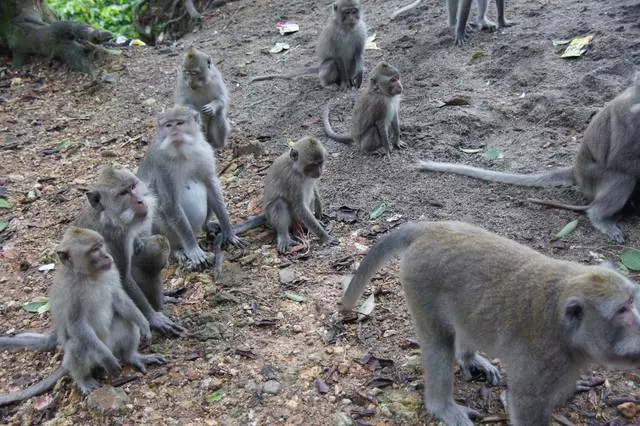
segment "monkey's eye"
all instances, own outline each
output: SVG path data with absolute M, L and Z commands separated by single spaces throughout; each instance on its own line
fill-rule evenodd
M 631 309 L 626 305 L 618 309 L 617 314 L 618 315 L 622 315 L 627 313 Z
M 184 125 L 184 121 L 182 120 L 178 120 L 176 123 L 177 126 L 182 126 Z
M 212 64 L 211 58 L 208 58 L 207 61 L 207 66 L 210 68 Z
M 130 191 L 134 191 L 137 185 L 137 183 L 133 183 L 132 185 L 131 183 L 130 190 Z
M 170 128 L 172 127 L 172 123 L 168 122 L 164 124 L 165 129 L 166 128 Z

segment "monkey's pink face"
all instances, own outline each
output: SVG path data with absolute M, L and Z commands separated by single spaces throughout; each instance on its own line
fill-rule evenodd
M 183 151 L 185 147 L 184 145 L 189 145 L 193 140 L 192 134 L 194 123 L 185 119 L 179 118 L 178 119 L 168 120 L 162 123 L 162 129 L 165 137 L 161 147 L 176 155 Z
M 307 164 L 304 168 L 304 174 L 309 177 L 315 179 L 320 178 L 321 175 L 323 170 L 323 165 L 324 161 L 322 160 L 318 160 L 318 161 Z
M 103 241 L 99 241 L 92 245 L 86 255 L 91 267 L 91 270 L 98 271 L 102 271 L 109 270 L 113 264 L 113 260 L 111 256 L 107 251 Z
M 148 206 L 145 197 L 149 194 L 145 184 L 134 176 L 131 176 L 135 179 L 131 179 L 130 183 L 122 188 L 118 194 L 118 196 L 121 200 L 124 206 L 132 211 L 135 217 L 143 218 L 147 216 L 148 212 Z
M 196 90 L 205 85 L 206 81 L 206 74 L 199 69 L 187 69 L 183 71 L 188 85 L 191 89 Z
M 360 13 L 358 7 L 352 7 L 350 8 L 345 8 L 341 10 L 343 24 L 352 28 L 356 26 L 360 18 Z

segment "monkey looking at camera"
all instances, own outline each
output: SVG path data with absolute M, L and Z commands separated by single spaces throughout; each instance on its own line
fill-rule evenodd
M 57 251 L 60 262 L 49 295 L 49 303 L 58 341 L 64 352 L 62 364 L 48 377 L 24 390 L 0 396 L 0 406 L 19 401 L 43 393 L 52 388 L 61 377 L 70 375 L 81 392 L 86 395 L 100 385 L 93 375 L 96 369 L 102 369 L 111 374 L 117 374 L 120 370 L 120 360 L 145 373 L 145 364 L 165 364 L 164 358 L 158 354 L 141 355 L 138 350 L 141 335 L 149 341 L 151 334 L 149 323 L 121 286 L 120 275 L 101 235 L 95 231 L 71 226 L 66 231 Z
M 624 234 L 616 224 L 616 217 L 633 197 L 634 189 L 640 176 L 640 123 L 634 108 L 640 101 L 640 72 L 636 72 L 634 84 L 615 98 L 592 118 L 584 134 L 574 165 L 552 171 L 533 174 L 517 174 L 494 171 L 458 164 L 429 161 L 422 161 L 417 165 L 417 169 L 423 171 L 449 172 L 485 180 L 527 186 L 577 185 L 589 203 L 584 206 L 571 206 L 551 201 L 533 200 L 535 202 L 577 210 L 585 210 L 593 226 L 598 230 L 619 243 L 624 242 Z
M 335 84 L 340 88 L 360 87 L 362 82 L 364 67 L 364 50 L 367 34 L 367 29 L 363 17 L 363 8 L 360 0 L 337 0 L 332 6 L 332 15 L 319 37 L 316 52 L 319 62 L 319 66 L 309 67 L 286 75 L 265 75 L 252 78 L 251 82 L 275 79 L 291 79 L 307 75 L 317 75 L 322 86 L 327 87 Z
M 640 363 L 640 318 L 634 299 L 638 291 L 636 284 L 612 268 L 552 259 L 525 246 L 472 225 L 460 222 L 423 222 L 403 225 L 377 241 L 361 262 L 341 301 L 341 309 L 345 311 L 353 308 L 368 282 L 383 263 L 397 254 L 401 254 L 400 277 L 421 346 L 425 385 L 424 401 L 426 409 L 447 424 L 473 426 L 469 416 L 479 416 L 477 412 L 453 401 L 453 366 L 457 356 L 465 369 L 473 367 L 485 372 L 490 381 L 497 382 L 500 376 L 496 368 L 475 351 L 482 350 L 504 361 L 508 379 L 508 407 L 510 422 L 515 426 L 548 424 L 554 407 L 573 394 L 580 371 L 592 363 L 614 368 L 637 368 Z
M 323 124 L 326 135 L 332 139 L 342 143 L 350 143 L 355 142 L 362 151 L 372 153 L 387 155 L 391 152 L 391 146 L 398 148 L 405 148 L 406 144 L 400 140 L 399 113 L 400 100 L 403 89 L 398 70 L 394 67 L 385 62 L 380 62 L 370 73 L 367 85 L 364 90 L 360 92 L 353 110 L 352 117 L 351 131 L 349 135 L 341 135 L 332 130 L 329 120 L 329 105 L 323 111 Z
M 220 149 L 226 147 L 229 128 L 229 123 L 227 119 L 228 97 L 228 91 L 220 73 L 214 65 L 211 57 L 193 46 L 188 49 L 178 70 L 175 94 L 175 103 L 190 106 L 200 113 L 201 121 L 207 141 L 211 144 L 214 149 Z
M 180 335 L 184 330 L 159 311 L 153 309 L 142 288 L 154 284 L 153 281 L 136 282 L 131 273 L 131 267 L 136 239 L 149 233 L 151 226 L 151 220 L 154 216 L 156 200 L 145 183 L 129 170 L 120 167 L 108 166 L 103 168 L 94 187 L 86 194 L 90 205 L 85 207 L 75 222 L 76 226 L 92 229 L 100 233 L 104 238 L 110 253 L 119 271 L 123 288 L 146 317 L 152 328 L 168 335 Z M 149 289 L 151 293 L 162 289 Z
M 139 177 L 148 184 L 158 198 L 158 206 L 152 222 L 153 233 L 161 234 L 167 237 L 170 243 L 172 255 L 182 264 L 192 268 L 201 268 L 211 264 L 210 256 L 198 246 L 197 236 L 199 232 L 209 226 L 208 222 L 211 215 L 215 213 L 225 242 L 238 246 L 244 245 L 241 239 L 237 237 L 231 225 L 216 172 L 214 151 L 206 141 L 201 131 L 198 112 L 186 106 L 178 105 L 158 115 L 157 122 L 157 135 L 142 161 L 137 172 Z

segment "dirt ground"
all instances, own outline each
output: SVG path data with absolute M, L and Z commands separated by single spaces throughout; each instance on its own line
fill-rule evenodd
M 432 0 L 391 22 L 388 15 L 407 0 L 366 0 L 366 22 L 380 49 L 365 51 L 369 70 L 382 58 L 399 68 L 406 93 L 401 107 L 402 135 L 409 148 L 386 159 L 369 156 L 324 138 L 320 120 L 322 108 L 331 102 L 333 127 L 346 130 L 356 93 L 324 89 L 311 79 L 248 84 L 249 76 L 286 70 L 313 63 L 315 42 L 328 14 L 327 2 L 296 0 L 239 0 L 205 14 L 204 29 L 169 47 L 126 48 L 120 65 L 111 71 L 112 82 L 95 85 L 87 78 L 45 61 L 20 69 L 0 67 L 0 181 L 12 208 L 0 210 L 0 220 L 10 224 L 0 235 L 0 332 L 49 329 L 51 316 L 27 313 L 21 305 L 46 294 L 53 272 L 39 272 L 36 267 L 52 262 L 59 238 L 85 202 L 84 193 L 102 164 L 116 162 L 134 169 L 154 136 L 153 114 L 171 103 L 178 55 L 192 42 L 212 55 L 230 90 L 231 147 L 255 143 L 264 149 L 263 156 L 234 155 L 231 148 L 220 153 L 218 167 L 232 222 L 238 222 L 257 210 L 267 165 L 287 148 L 287 140 L 310 134 L 321 138 L 330 155 L 321 186 L 328 228 L 341 244 L 325 248 L 312 238 L 310 251 L 278 256 L 271 232 L 260 228 L 245 235 L 249 248 L 227 250 L 222 280 L 214 282 L 210 273 L 187 273 L 170 266 L 165 277 L 168 290 L 186 289 L 180 303 L 166 308 L 190 333 L 180 340 L 155 336 L 151 347 L 170 361 L 163 367 L 151 367 L 145 377 L 126 367 L 122 375 L 133 380 L 119 386 L 130 398 L 114 411 L 100 412 L 79 395 L 69 380 L 62 381 L 50 394 L 0 409 L 0 424 L 39 424 L 50 420 L 64 424 L 237 424 L 348 425 L 350 418 L 362 425 L 438 424 L 422 412 L 422 381 L 417 348 L 394 262 L 385 267 L 369 287 L 376 297 L 376 307 L 368 321 L 343 324 L 336 312 L 341 276 L 355 269 L 363 251 L 388 229 L 408 220 L 463 220 L 477 224 L 555 257 L 593 264 L 604 258 L 616 262 L 623 249 L 640 245 L 640 227 L 636 216 L 620 221 L 628 242 L 618 246 L 592 228 L 583 215 L 529 204 L 527 197 L 554 198 L 574 203 L 583 201 L 575 189 L 529 189 L 480 182 L 462 177 L 417 173 L 412 167 L 417 159 L 438 159 L 526 173 L 571 164 L 590 117 L 627 86 L 640 59 L 640 5 L 637 1 L 523 0 L 507 1 L 507 17 L 518 24 L 497 33 L 474 33 L 469 44 L 458 49 L 446 24 L 445 2 Z M 639 372 L 592 371 L 605 382 L 557 408 L 561 421 L 584 425 L 640 424 L 640 416 L 624 418 L 615 406 L 622 400 L 640 398 Z M 24 388 L 56 368 L 60 355 L 0 352 L 0 393 Z M 482 381 L 465 382 L 457 371 L 455 396 L 498 423 L 506 418 L 498 396 L 505 386 L 490 388 Z M 551 41 L 595 33 L 593 48 L 580 59 L 564 60 Z M 300 32 L 282 37 L 274 26 L 283 16 L 300 24 Z M 561 241 L 552 241 L 552 236 L 574 218 L 580 220 L 577 229 Z M 339 220 L 338 210 L 343 205 L 359 211 L 355 224 Z M 501 160 L 464 152 L 460 148 L 481 148 L 501 152 Z M 291 44 L 285 54 L 264 53 L 279 40 Z M 440 102 L 462 97 L 469 104 L 442 107 Z M 382 202 L 386 213 L 372 221 L 369 215 Z

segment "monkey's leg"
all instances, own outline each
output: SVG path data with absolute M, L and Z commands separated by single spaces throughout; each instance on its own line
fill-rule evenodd
M 322 200 L 320 197 L 320 195 L 317 187 L 315 187 L 313 193 L 314 191 L 313 208 L 313 212 L 316 219 L 321 220 L 322 218 Z
M 447 0 L 448 21 L 449 27 L 453 29 L 457 26 L 458 4 L 459 0 Z
M 224 148 L 227 144 L 227 140 L 229 128 L 228 122 L 224 114 L 224 110 L 220 109 L 216 115 L 209 117 L 208 126 L 205 130 L 207 139 L 212 145 L 216 149 Z
M 464 379 L 468 381 L 472 379 L 478 372 L 484 373 L 488 382 L 495 386 L 499 384 L 501 377 L 498 369 L 487 359 L 476 352 L 476 351 L 464 350 L 460 357 L 460 362 L 462 369 Z
M 100 383 L 93 377 L 93 371 L 96 366 L 106 366 L 100 362 L 96 363 L 92 362 L 97 358 L 89 352 L 93 352 L 92 348 L 80 345 L 76 342 L 68 341 L 64 348 L 64 355 L 62 365 L 68 370 L 76 385 L 83 395 L 88 395 L 91 391 L 100 387 Z M 117 363 L 118 370 L 111 369 L 112 372 L 119 371 L 120 366 Z
M 596 194 L 587 212 L 588 217 L 595 228 L 609 236 L 615 241 L 619 243 L 623 243 L 625 238 L 623 233 L 617 225 L 614 216 L 623 209 L 632 194 L 636 184 L 636 177 L 620 173 L 608 171 L 604 171 L 602 175 L 601 179 L 596 188 Z
M 395 148 L 402 149 L 407 148 L 407 144 L 400 139 L 401 137 L 399 122 L 399 113 L 396 111 L 395 115 L 390 124 L 390 128 L 392 136 L 391 139 L 392 144 Z
M 360 147 L 361 151 L 369 153 L 380 154 L 384 155 L 388 153 L 382 152 L 384 148 L 383 148 L 380 136 L 378 130 L 377 126 L 371 126 L 368 130 L 364 132 L 360 138 Z
M 355 60 L 353 84 L 356 88 L 360 88 L 363 80 L 364 68 L 364 49 L 362 54 L 356 55 Z
M 471 28 L 468 24 L 468 19 L 470 11 L 471 5 L 471 0 L 459 0 L 457 20 L 454 37 L 456 45 L 461 46 L 466 42 L 469 37 L 471 32 Z
M 504 14 L 504 0 L 496 0 L 497 11 L 498 17 L 498 27 L 501 28 L 509 27 L 514 25 L 516 23 L 509 21 L 506 20 Z
M 486 16 L 488 4 L 488 0 L 476 0 L 477 11 L 476 24 L 477 28 L 481 30 L 488 30 L 491 32 L 495 31 L 499 27 L 495 23 L 489 20 Z
M 511 374 L 512 369 L 508 371 L 509 383 L 509 390 L 506 395 L 508 408 L 508 413 L 511 425 L 526 426 L 547 425 L 551 419 L 552 412 L 555 405 L 554 398 L 558 395 L 551 395 L 548 390 L 554 387 L 544 388 L 539 382 L 545 379 L 542 377 L 538 377 L 540 371 L 544 371 L 548 367 L 542 366 L 533 366 L 529 365 L 526 371 L 518 371 L 517 373 Z M 554 384 L 559 382 L 564 379 L 554 377 Z M 572 381 L 570 385 L 574 387 L 575 381 Z M 522 393 L 517 392 L 518 389 Z
M 277 236 L 277 248 L 279 253 L 285 253 L 287 249 L 293 242 L 290 236 L 289 232 L 292 222 L 292 215 L 286 203 L 283 199 L 278 199 L 265 207 L 265 212 L 268 222 L 272 225 L 276 232 Z

